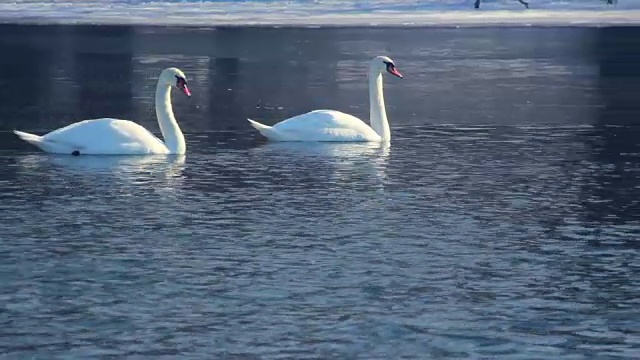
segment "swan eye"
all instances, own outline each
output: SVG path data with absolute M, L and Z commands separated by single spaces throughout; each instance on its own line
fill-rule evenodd
M 183 87 L 188 84 L 184 78 L 177 75 L 176 76 L 176 87 L 180 88 L 184 88 Z
M 402 74 L 396 69 L 395 64 L 394 64 L 391 62 L 389 62 L 385 61 L 386 67 L 387 72 L 399 78 L 403 78 Z
M 185 78 L 180 76 L 176 75 L 176 84 L 175 86 L 179 89 L 186 95 L 189 97 L 191 96 L 191 93 L 188 87 L 187 86 L 187 82 Z

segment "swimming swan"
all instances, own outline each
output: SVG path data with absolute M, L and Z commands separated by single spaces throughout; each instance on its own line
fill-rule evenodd
M 369 142 L 389 142 L 391 136 L 384 103 L 382 74 L 385 71 L 399 78 L 403 77 L 396 67 L 392 59 L 385 56 L 377 56 L 370 62 L 369 75 L 370 119 L 371 127 L 356 117 L 342 112 L 331 110 L 317 110 L 287 119 L 273 126 L 267 126 L 249 119 L 250 124 L 269 140 L 280 141 Z
M 74 123 L 41 136 L 14 130 L 15 134 L 23 140 L 36 146 L 48 153 L 78 155 L 82 154 L 99 155 L 132 155 L 155 154 L 184 154 L 186 150 L 185 138 L 173 114 L 171 102 L 171 89 L 173 85 L 182 91 L 186 96 L 191 96 L 184 73 L 180 70 L 172 67 L 163 70 L 159 77 L 156 92 L 155 104 L 156 114 L 164 142 L 143 127 L 131 121 L 109 118 L 91 119 Z

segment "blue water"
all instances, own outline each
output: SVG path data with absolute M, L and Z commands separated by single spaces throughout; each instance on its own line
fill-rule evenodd
M 1 58 L 0 100 L 0 359 L 154 358 L 214 359 L 636 359 L 640 353 L 639 167 L 640 157 L 638 37 L 638 28 L 570 29 L 545 28 L 457 29 L 216 29 L 0 26 L 0 52 L 13 55 Z M 44 155 L 9 132 L 11 128 L 43 133 L 80 119 L 107 115 L 133 119 L 158 134 L 151 99 L 158 71 L 171 64 L 185 70 L 194 97 L 175 97 L 174 110 L 187 138 L 187 157 L 80 157 Z M 383 49 L 394 59 L 406 78 L 384 80 L 393 140 L 390 147 L 359 144 L 284 144 L 265 142 L 245 121 L 248 116 L 270 124 L 304 111 L 327 106 L 367 118 L 366 61 Z

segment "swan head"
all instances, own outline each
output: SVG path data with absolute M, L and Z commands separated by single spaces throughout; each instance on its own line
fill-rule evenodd
M 160 76 L 159 81 L 165 85 L 171 87 L 175 87 L 181 91 L 187 96 L 190 97 L 191 95 L 189 88 L 187 87 L 187 83 L 185 75 L 180 69 L 173 67 L 163 70 Z
M 403 76 L 397 69 L 393 60 L 386 56 L 377 56 L 372 60 L 371 64 L 371 68 L 376 70 L 377 72 L 382 73 L 385 71 L 399 78 L 403 78 Z

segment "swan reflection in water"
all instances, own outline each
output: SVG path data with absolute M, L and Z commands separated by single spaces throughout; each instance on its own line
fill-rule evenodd
M 263 158 L 262 162 L 272 167 L 294 170 L 306 170 L 321 179 L 323 175 L 328 175 L 331 182 L 344 185 L 358 185 L 375 186 L 383 191 L 387 176 L 387 168 L 391 150 L 389 143 L 364 142 L 360 143 L 313 142 L 265 142 L 253 149 L 257 158 Z
M 43 180 L 87 183 L 93 186 L 100 184 L 126 185 L 147 184 L 153 184 L 155 189 L 166 188 L 175 188 L 182 182 L 186 159 L 186 155 L 116 156 L 104 156 L 98 155 L 94 156 L 42 155 L 38 154 L 18 157 L 17 162 L 24 173 L 31 176 L 38 176 Z

